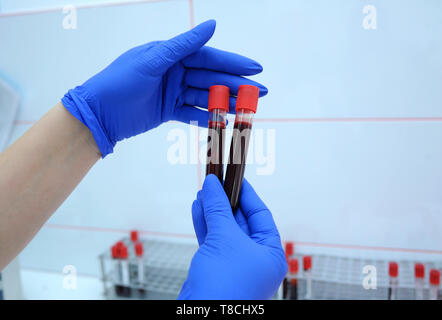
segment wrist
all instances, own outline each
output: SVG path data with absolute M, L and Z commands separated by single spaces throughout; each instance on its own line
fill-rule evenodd
M 78 119 L 69 112 L 60 101 L 54 108 L 54 112 L 55 112 L 59 115 L 58 118 L 60 118 L 60 122 L 64 123 L 64 127 L 66 128 L 66 133 L 70 136 L 72 140 L 70 144 L 75 148 L 79 150 L 76 150 L 89 158 L 96 158 L 97 160 L 101 157 L 101 153 L 93 136 L 91 132 L 87 126 L 86 126 Z
M 79 120 L 85 126 L 89 129 L 95 141 L 96 145 L 100 151 L 103 158 L 110 153 L 112 153 L 115 143 L 109 139 L 108 135 L 100 119 L 93 110 L 100 107 L 100 103 L 95 97 L 90 95 L 83 87 L 80 86 L 68 91 L 62 99 L 62 103 L 65 108 L 71 115 Z

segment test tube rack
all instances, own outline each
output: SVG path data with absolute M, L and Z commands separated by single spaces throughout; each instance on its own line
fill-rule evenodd
M 170 242 L 163 240 L 139 240 L 143 243 L 144 253 L 142 260 L 144 267 L 144 280 L 141 284 L 130 281 L 129 286 L 131 292 L 131 296 L 123 299 L 176 299 L 186 278 L 190 263 L 193 256 L 197 249 L 197 246 L 192 244 Z M 105 299 L 122 299 L 116 293 L 115 286 L 120 284 L 115 277 L 116 271 L 116 266 L 115 261 L 108 250 L 99 256 Z M 134 248 L 131 242 L 128 238 L 121 239 L 127 246 L 129 250 L 128 266 L 138 263 L 134 253 Z M 137 293 L 143 290 L 143 296 Z M 129 273 L 129 280 L 133 276 Z
M 332 300 L 336 299 L 341 300 L 345 299 L 360 300 L 385 300 L 388 296 L 389 279 L 388 270 L 389 261 L 380 259 L 358 258 L 337 256 L 321 254 L 312 255 L 312 267 L 311 271 L 312 287 L 312 299 L 319 300 L 323 299 Z M 150 239 L 146 240 L 140 240 L 143 244 L 145 254 L 142 259 L 144 267 L 144 280 L 143 284 L 130 283 L 130 288 L 133 293 L 129 298 L 156 299 L 176 299 L 186 278 L 192 257 L 198 248 L 195 244 L 170 242 L 165 240 Z M 424 299 L 428 299 L 429 295 L 428 275 L 430 269 L 438 269 L 442 271 L 442 261 L 424 261 L 398 260 L 399 270 L 398 280 L 399 284 L 398 291 L 398 299 L 405 300 L 415 300 L 414 264 L 419 261 L 425 265 L 425 276 Z M 109 299 L 119 299 L 122 297 L 116 295 L 115 285 L 119 285 L 115 277 L 115 261 L 108 250 L 99 256 L 104 292 L 104 296 Z M 368 275 L 361 272 L 366 265 L 374 266 L 376 270 L 376 289 L 364 289 L 362 280 Z M 302 269 L 302 261 L 303 255 L 297 254 L 292 256 L 300 261 L 300 270 L 298 274 L 298 299 L 305 299 L 306 291 L 306 279 Z M 137 263 L 134 252 L 134 247 L 128 238 L 121 239 L 127 246 L 129 250 L 128 265 Z M 140 289 L 146 293 L 142 296 L 136 294 Z M 276 295 L 274 299 L 281 299 L 281 295 Z
M 319 254 L 317 255 L 312 255 L 312 299 L 319 300 L 344 300 L 348 299 L 355 300 L 386 300 L 388 296 L 389 279 L 388 270 L 389 260 L 342 257 L 336 256 Z M 414 266 L 416 262 L 422 262 L 425 266 L 425 276 L 424 299 L 428 299 L 429 295 L 429 282 L 428 275 L 430 269 L 438 269 L 442 271 L 442 261 L 422 261 L 401 260 L 396 261 L 399 266 L 398 283 L 399 281 L 398 294 L 398 299 L 403 300 L 415 300 L 415 287 Z M 363 268 L 368 265 L 373 265 L 376 269 L 376 289 L 365 289 L 363 286 L 363 279 L 368 275 L 363 273 Z M 305 299 L 306 293 L 306 279 L 301 267 L 303 256 L 297 254 L 291 257 L 297 258 L 300 263 L 300 269 L 298 277 L 298 299 Z

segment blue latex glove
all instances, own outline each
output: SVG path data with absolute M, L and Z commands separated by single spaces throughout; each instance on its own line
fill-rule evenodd
M 197 121 L 202 126 L 207 126 L 209 113 L 193 106 L 207 107 L 208 99 L 208 87 L 218 84 L 229 86 L 232 94 L 236 94 L 240 84 L 250 84 L 259 86 L 261 97 L 267 93 L 267 89 L 262 85 L 240 76 L 255 75 L 263 70 L 260 64 L 243 56 L 203 46 L 213 35 L 216 24 L 214 20 L 209 20 L 189 31 L 166 41 L 155 41 L 132 49 L 123 54 L 102 71 L 87 81 L 83 85 L 71 90 L 63 97 L 62 101 L 67 110 L 90 129 L 103 157 L 112 152 L 115 145 L 120 140 L 134 136 L 156 127 L 169 120 L 176 120 L 184 122 Z M 231 97 L 231 107 L 234 111 L 235 98 Z
M 270 212 L 255 192 L 249 183 L 244 179 L 240 196 L 240 206 L 235 215 L 233 215 L 228 199 L 216 175 L 207 175 L 202 190 L 198 192 L 197 199 L 193 202 L 192 211 L 194 226 L 200 247 L 194 256 L 192 260 L 187 279 L 182 288 L 179 299 L 269 299 L 274 295 L 287 272 L 287 265 L 279 234 Z

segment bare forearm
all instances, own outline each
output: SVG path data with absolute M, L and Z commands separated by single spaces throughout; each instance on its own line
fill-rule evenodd
M 78 184 L 89 170 L 100 157 L 99 151 L 89 130 L 59 103 L 52 109 L 18 140 L 0 155 L 0 270 L 6 266 L 26 245 Z

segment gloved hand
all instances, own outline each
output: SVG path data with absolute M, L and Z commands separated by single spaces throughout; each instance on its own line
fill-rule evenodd
M 240 84 L 250 84 L 259 86 L 261 97 L 267 93 L 267 89 L 258 83 L 241 77 L 241 75 L 253 75 L 262 71 L 260 64 L 243 56 L 203 46 L 212 37 L 216 25 L 214 20 L 209 20 L 189 31 L 166 41 L 151 42 L 132 49 L 123 54 L 102 71 L 87 81 L 81 86 L 69 91 L 61 101 L 67 110 L 89 128 L 103 157 L 112 152 L 115 145 L 118 141 L 144 132 L 170 120 L 176 120 L 184 122 L 197 121 L 202 126 L 207 126 L 209 113 L 193 106 L 207 107 L 208 99 L 208 89 L 211 85 L 220 84 L 229 86 L 232 94 L 236 94 Z M 230 107 L 234 110 L 235 98 L 232 98 Z
M 200 246 L 192 260 L 187 279 L 182 288 L 179 299 L 269 299 L 274 295 L 287 272 L 287 265 L 279 234 L 270 212 L 255 192 L 249 183 L 244 179 L 240 196 L 240 206 L 235 215 L 233 215 L 228 199 L 219 181 L 215 175 L 207 175 L 202 190 L 198 192 L 197 199 L 193 202 L 192 211 L 194 227 Z

